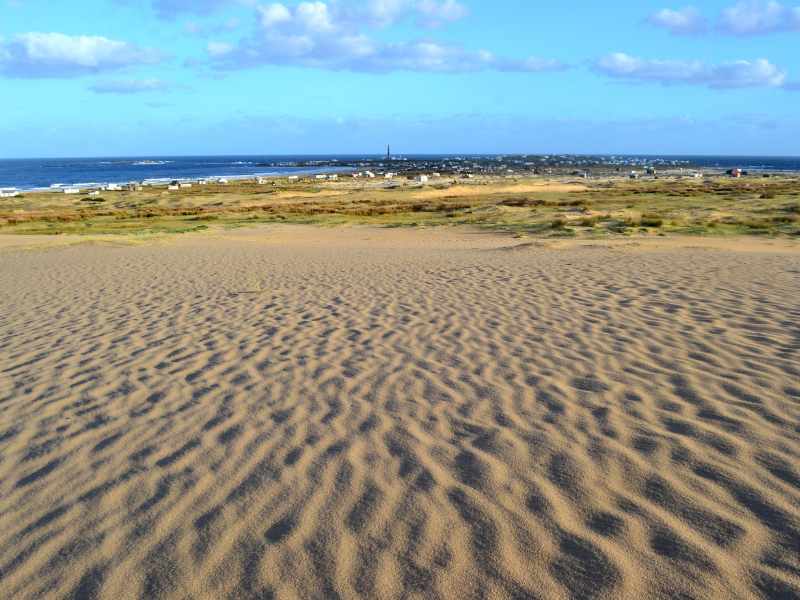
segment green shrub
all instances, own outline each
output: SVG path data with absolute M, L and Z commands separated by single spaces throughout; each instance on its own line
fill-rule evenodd
M 649 215 L 642 215 L 640 222 L 640 226 L 645 227 L 661 227 L 663 224 L 663 220 L 657 216 Z
M 773 228 L 773 223 L 769 221 L 761 220 L 756 220 L 754 221 L 750 221 L 745 224 L 748 228 L 758 230 L 764 230 Z
M 568 221 L 564 218 L 559 217 L 551 221 L 551 227 L 554 229 L 561 229 L 567 227 Z

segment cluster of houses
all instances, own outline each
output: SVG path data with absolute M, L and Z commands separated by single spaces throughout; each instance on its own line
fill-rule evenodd
M 97 195 L 102 191 L 119 191 L 123 190 L 130 191 L 141 191 L 145 183 L 135 182 L 123 185 L 112 183 L 94 188 L 86 192 L 89 195 Z M 192 187 L 193 183 L 182 181 L 174 180 L 167 186 L 167 190 L 175 190 Z M 224 178 L 214 180 L 198 179 L 195 185 L 207 185 L 208 183 L 227 184 L 228 180 Z M 81 189 L 77 187 L 61 187 L 61 192 L 65 194 L 77 194 L 81 193 Z M 260 183 L 268 183 L 258 178 Z M 16 192 L 10 195 L 17 195 L 20 192 Z

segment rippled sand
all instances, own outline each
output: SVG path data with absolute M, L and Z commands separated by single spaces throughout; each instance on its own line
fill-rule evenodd
M 289 227 L 174 239 L 167 245 L 122 246 L 77 244 L 56 248 L 4 247 L 0 259 L 0 597 L 19 599 L 95 599 L 576 598 L 787 599 L 800 597 L 800 256 L 796 247 L 710 248 L 624 244 L 545 244 L 455 231 L 319 230 Z

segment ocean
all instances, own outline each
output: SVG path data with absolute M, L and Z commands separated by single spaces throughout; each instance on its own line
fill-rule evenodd
M 36 190 L 60 186 L 90 187 L 112 183 L 123 184 L 132 182 L 165 183 L 173 180 L 186 181 L 201 178 L 243 178 L 257 176 L 264 177 L 346 169 L 329 165 L 291 166 L 292 163 L 328 162 L 335 159 L 344 162 L 381 160 L 382 156 L 375 155 L 265 156 L 228 156 L 120 157 L 52 159 L 0 159 L 0 189 Z M 713 168 L 740 168 L 754 170 L 800 171 L 800 157 L 627 155 L 613 155 L 618 158 L 630 158 L 679 160 Z M 495 154 L 451 154 L 447 155 L 404 155 L 405 160 L 437 160 L 460 157 L 495 157 Z M 598 158 L 610 158 L 610 155 L 594 155 Z M 283 163 L 276 166 L 267 166 L 275 163 Z

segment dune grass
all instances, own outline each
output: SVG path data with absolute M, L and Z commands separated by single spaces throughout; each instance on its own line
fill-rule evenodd
M 433 227 L 463 225 L 527 235 L 547 237 L 570 235 L 593 236 L 645 234 L 657 230 L 662 234 L 711 235 L 751 234 L 800 235 L 800 181 L 794 178 L 735 180 L 720 177 L 697 182 L 682 180 L 629 181 L 608 179 L 573 185 L 557 180 L 484 182 L 480 185 L 445 184 L 431 187 L 298 184 L 282 183 L 268 189 L 245 182 L 166 194 L 158 188 L 146 188 L 140 192 L 107 192 L 102 199 L 69 200 L 52 193 L 29 193 L 0 203 L 0 234 L 134 234 L 185 233 L 213 227 L 234 228 L 264 223 L 297 223 L 325 226 L 364 224 L 391 227 Z M 531 183 L 543 184 L 533 192 Z

